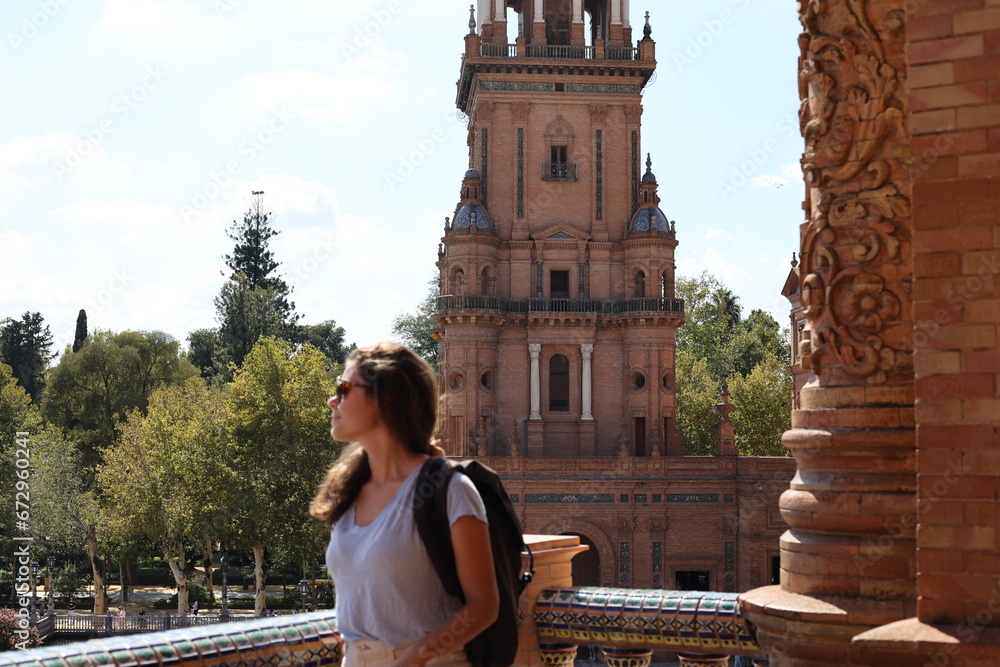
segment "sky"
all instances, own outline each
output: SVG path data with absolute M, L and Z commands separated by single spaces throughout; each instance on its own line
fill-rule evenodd
M 78 311 L 86 308 L 90 330 L 163 330 L 183 343 L 190 331 L 217 326 L 213 301 L 228 276 L 223 256 L 234 247 L 226 232 L 247 208 L 252 191 L 262 190 L 279 232 L 271 243 L 304 324 L 335 320 L 359 346 L 390 337 L 393 317 L 413 309 L 426 295 L 446 217 L 453 214 L 467 162 L 466 127 L 453 104 L 469 14 L 467 0 L 3 0 L 0 19 L 0 319 L 38 310 L 51 328 L 57 352 L 72 342 Z M 631 0 L 631 19 L 637 39 L 648 10 L 658 58 L 657 75 L 644 92 L 642 153 L 651 153 L 664 213 L 677 224 L 677 272 L 685 277 L 709 271 L 739 296 L 745 313 L 760 308 L 786 324 L 789 304 L 780 295 L 803 216 L 796 70 L 799 26 L 794 4 L 779 0 Z

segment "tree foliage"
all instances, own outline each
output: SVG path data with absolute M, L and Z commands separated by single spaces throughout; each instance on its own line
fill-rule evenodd
M 731 400 L 738 408 L 731 414 L 734 424 L 735 444 L 741 456 L 783 456 L 788 453 L 781 441 L 781 434 L 791 428 L 792 383 L 784 362 L 776 357 L 770 356 L 754 367 L 746 377 L 734 373 L 728 384 L 732 395 Z
M 150 394 L 158 387 L 181 383 L 199 371 L 180 355 L 178 342 L 166 333 L 130 331 L 118 333 L 99 331 L 93 334 L 89 343 L 76 352 L 66 352 L 49 375 L 49 385 L 43 405 L 43 414 L 47 422 L 71 434 L 81 449 L 83 466 L 92 470 L 100 460 L 98 450 L 117 442 L 119 426 L 133 408 L 145 412 Z
M 735 409 L 733 417 L 737 448 L 744 455 L 761 455 L 765 452 L 780 452 L 775 446 L 790 420 L 791 399 L 790 378 L 786 369 L 789 358 L 788 341 L 778 322 L 764 311 L 754 310 L 743 320 L 738 297 L 713 276 L 704 272 L 695 278 L 681 278 L 677 284 L 677 295 L 685 299 L 685 324 L 677 332 L 677 422 L 686 454 L 710 454 L 717 439 L 717 426 L 722 415 L 714 407 L 720 401 L 719 388 L 723 380 L 728 380 Z M 786 392 L 782 394 L 779 385 L 786 386 Z
M 13 544 L 10 537 L 14 534 L 15 496 L 15 482 L 17 481 L 15 463 L 18 458 L 31 461 L 30 457 L 17 456 L 19 433 L 27 433 L 30 437 L 38 434 L 40 426 L 40 419 L 37 408 L 33 405 L 29 396 L 14 376 L 10 367 L 0 363 L 0 437 L 4 446 L 5 455 L 0 460 L 0 540 L 0 548 L 4 549 L 3 553 L 13 553 Z
M 75 331 L 74 340 L 72 348 L 72 352 L 78 352 L 83 346 L 85 344 L 88 337 L 88 328 L 86 311 L 82 308 L 78 314 Z
M 273 338 L 262 338 L 247 357 L 225 392 L 225 411 L 229 432 L 227 456 L 238 474 L 233 490 L 238 500 L 232 510 L 237 542 L 254 552 L 257 611 L 264 606 L 264 551 L 295 543 L 312 544 L 318 550 L 310 556 L 318 559 L 322 551 L 315 524 L 307 515 L 308 504 L 325 471 L 335 458 L 342 444 L 331 441 L 329 430 L 329 412 L 324 403 L 333 388 L 326 376 L 323 355 L 309 344 L 296 351 L 288 342 Z
M 110 530 L 123 539 L 133 536 L 145 536 L 158 546 L 174 577 L 178 592 L 178 614 L 187 610 L 189 560 L 195 545 L 202 543 L 226 522 L 225 514 L 236 478 L 225 457 L 223 443 L 225 436 L 221 390 L 210 387 L 200 378 L 191 378 L 182 385 L 161 387 L 151 394 L 148 413 L 132 412 L 122 430 L 122 437 L 114 447 L 107 450 L 98 474 L 99 488 L 104 499 Z
M 426 360 L 436 370 L 438 366 L 438 360 L 439 342 L 432 337 L 431 332 L 436 326 L 438 287 L 437 278 L 430 280 L 427 294 L 414 312 L 401 313 L 394 318 L 391 331 L 397 340 L 411 349 Z
M 347 356 L 355 347 L 354 343 L 349 344 L 345 343 L 346 332 L 344 328 L 337 326 L 335 320 L 328 320 L 319 324 L 307 325 L 298 325 L 293 341 L 299 345 L 311 345 L 323 353 L 330 364 L 343 364 Z
M 40 313 L 25 312 L 19 320 L 7 318 L 0 327 L 0 359 L 12 368 L 15 377 L 34 402 L 39 402 L 44 388 L 47 366 L 53 355 L 51 353 L 52 339 L 50 328 L 46 325 Z
M 707 456 L 712 454 L 717 440 L 717 426 L 722 415 L 716 407 L 720 400 L 718 384 L 710 375 L 706 361 L 695 357 L 690 351 L 682 350 L 676 354 L 676 401 L 677 427 L 680 434 L 685 455 L 694 456 Z

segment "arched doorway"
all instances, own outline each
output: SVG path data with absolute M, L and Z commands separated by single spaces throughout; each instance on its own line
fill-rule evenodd
M 586 545 L 588 549 L 572 558 L 572 578 L 574 586 L 600 586 L 600 556 L 596 546 L 587 536 L 577 533 L 566 533 L 579 537 L 581 545 Z

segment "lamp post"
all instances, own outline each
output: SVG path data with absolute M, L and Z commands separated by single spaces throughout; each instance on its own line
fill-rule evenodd
M 220 557 L 221 570 L 222 574 L 222 594 L 221 617 L 223 621 L 228 621 L 229 616 L 228 603 L 228 593 L 227 574 L 228 558 L 227 551 L 223 551 Z
M 48 614 L 50 615 L 54 614 L 54 586 L 53 571 L 55 563 L 55 558 L 53 555 L 49 555 L 47 559 L 47 564 L 49 584 L 49 594 Z
M 37 600 L 36 595 L 38 567 L 39 567 L 37 561 L 31 562 L 31 594 L 30 615 L 29 622 L 31 626 L 35 626 L 37 622 Z
M 306 579 L 301 579 L 298 584 L 299 588 L 301 602 L 302 612 L 305 612 L 305 606 L 306 596 L 308 595 L 309 583 Z

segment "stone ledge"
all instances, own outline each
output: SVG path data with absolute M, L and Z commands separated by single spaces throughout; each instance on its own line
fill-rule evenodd
M 744 615 L 763 616 L 795 623 L 838 624 L 849 626 L 869 627 L 881 625 L 915 613 L 915 602 L 911 602 L 806 596 L 784 590 L 779 586 L 769 586 L 751 590 L 739 596 L 740 607 Z
M 984 664 L 1000 664 L 1000 627 L 986 627 L 967 624 L 957 625 L 936 625 L 924 623 L 915 618 L 908 618 L 877 627 L 857 635 L 852 641 L 852 645 L 865 660 L 876 659 L 880 665 L 900 665 L 947 665 L 953 663 L 953 658 L 988 661 Z M 967 634 L 972 641 L 964 641 L 962 637 Z

